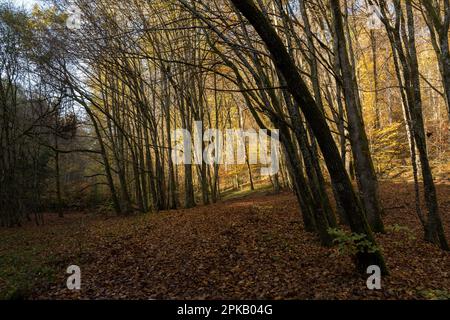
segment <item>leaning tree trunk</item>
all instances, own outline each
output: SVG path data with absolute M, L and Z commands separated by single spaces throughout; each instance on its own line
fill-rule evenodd
M 352 185 L 342 162 L 337 160 L 341 157 L 325 118 L 317 106 L 306 84 L 301 77 L 292 58 L 288 53 L 281 40 L 272 26 L 256 6 L 252 0 L 231 0 L 237 9 L 245 16 L 255 29 L 265 44 L 270 53 L 274 63 L 285 79 L 289 90 L 296 102 L 300 107 L 312 129 L 320 147 L 330 174 L 331 178 L 338 187 L 339 195 L 342 205 L 348 216 L 351 229 L 355 232 L 364 234 L 371 245 L 376 246 L 376 242 L 366 219 L 364 211 L 358 198 L 355 193 Z M 359 253 L 356 258 L 356 263 L 357 267 L 360 272 L 366 272 L 367 267 L 371 265 L 378 265 L 384 274 L 388 273 L 382 254 L 378 249 L 373 252 L 366 249 Z

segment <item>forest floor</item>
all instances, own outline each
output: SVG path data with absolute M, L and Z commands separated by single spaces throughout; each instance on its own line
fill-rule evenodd
M 336 248 L 322 248 L 314 236 L 304 231 L 295 197 L 289 191 L 274 195 L 267 192 L 261 192 L 211 205 L 196 208 L 129 217 L 111 217 L 88 213 L 67 212 L 65 218 L 59 219 L 53 214 L 47 214 L 45 226 L 28 225 L 18 229 L 0 229 L 0 298 L 54 299 L 106 299 L 352 299 L 419 299 L 450 298 L 450 255 L 423 241 L 423 232 L 414 210 L 412 184 L 381 183 L 382 199 L 386 211 L 384 219 L 388 232 L 377 236 L 390 270 L 390 276 L 382 278 L 382 290 L 367 290 L 365 277 L 357 274 L 349 257 L 339 255 Z M 450 185 L 438 185 L 441 212 L 445 225 L 447 237 L 450 238 Z M 67 267 L 74 264 L 81 267 L 81 291 L 71 291 L 66 288 Z

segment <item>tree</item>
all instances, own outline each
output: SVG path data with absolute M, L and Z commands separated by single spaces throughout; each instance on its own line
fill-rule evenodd
M 328 126 L 323 115 L 317 106 L 306 85 L 297 70 L 297 68 L 285 48 L 281 40 L 278 36 L 273 28 L 251 0 L 231 0 L 236 7 L 249 21 L 258 33 L 266 45 L 276 66 L 285 79 L 289 90 L 295 100 L 301 109 L 313 131 L 323 154 L 332 180 L 340 187 L 339 194 L 341 203 L 349 218 L 350 226 L 354 232 L 365 234 L 370 242 L 375 243 L 371 230 L 367 223 L 364 212 L 351 184 L 350 180 L 341 161 L 335 161 L 340 158 L 339 153 Z M 378 265 L 382 268 L 383 272 L 387 274 L 387 270 L 383 258 L 380 252 L 373 253 L 366 251 L 358 254 L 358 266 L 359 270 L 364 272 L 368 266 L 373 264 Z
M 430 242 L 439 244 L 442 249 L 449 250 L 438 208 L 437 196 L 431 168 L 428 157 L 427 150 L 427 144 L 423 117 L 420 78 L 416 48 L 415 35 L 414 18 L 411 1 L 405 1 L 406 20 L 400 1 L 394 1 L 395 11 L 395 24 L 393 27 L 388 18 L 386 2 L 381 0 L 379 4 L 382 15 L 382 20 L 386 28 L 392 47 L 392 51 L 396 53 L 400 62 L 402 73 L 397 72 L 399 82 L 405 84 L 405 105 L 407 109 L 407 121 L 409 121 L 414 141 L 418 151 L 420 159 L 426 204 L 428 211 L 428 220 L 421 218 L 425 231 L 425 238 Z

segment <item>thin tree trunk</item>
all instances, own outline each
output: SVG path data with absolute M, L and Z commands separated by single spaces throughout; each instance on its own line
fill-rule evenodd
M 338 55 L 341 69 L 341 75 L 343 82 L 343 88 L 347 111 L 348 124 L 358 184 L 360 193 L 366 212 L 369 223 L 372 229 L 377 232 L 384 232 L 384 226 L 381 218 L 382 210 L 379 198 L 379 192 L 378 183 L 372 160 L 370 153 L 369 144 L 366 134 L 362 117 L 357 89 L 355 86 L 355 75 L 349 60 L 339 0 L 330 0 L 330 6 L 333 14 L 334 28 L 336 36 L 336 54 Z

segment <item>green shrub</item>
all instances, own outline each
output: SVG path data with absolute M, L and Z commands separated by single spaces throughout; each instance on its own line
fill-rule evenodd
M 337 244 L 337 248 L 340 255 L 355 257 L 357 253 L 368 252 L 376 252 L 381 249 L 366 238 L 368 237 L 364 234 L 350 233 L 341 229 L 331 228 L 327 231 L 333 238 L 333 243 Z

